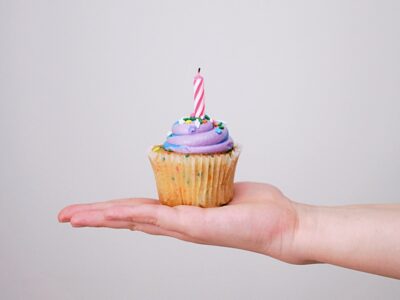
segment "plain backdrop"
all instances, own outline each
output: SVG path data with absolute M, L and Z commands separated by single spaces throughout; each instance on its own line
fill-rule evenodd
M 30 1 L 0 1 L 0 299 L 399 299 L 400 281 L 326 265 L 294 266 L 257 254 L 234 249 L 190 244 L 169 238 L 151 236 L 126 230 L 94 229 L 75 229 L 57 222 L 57 211 L 69 204 L 133 196 L 156 197 L 155 183 L 146 152 L 152 144 L 162 143 L 173 121 L 191 112 L 193 104 L 192 83 L 197 67 L 201 66 L 205 81 L 207 114 L 227 122 L 232 136 L 243 148 L 235 180 L 268 182 L 280 187 L 292 200 L 321 205 L 339 205 L 355 203 L 400 202 L 400 1 L 215 1 Z

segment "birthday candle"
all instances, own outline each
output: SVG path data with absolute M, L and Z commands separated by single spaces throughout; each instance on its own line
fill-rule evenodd
M 204 80 L 202 76 L 200 74 L 200 69 L 199 67 L 198 72 L 194 78 L 194 111 L 193 115 L 196 117 L 201 117 L 202 119 L 205 115 L 205 111 L 204 90 Z

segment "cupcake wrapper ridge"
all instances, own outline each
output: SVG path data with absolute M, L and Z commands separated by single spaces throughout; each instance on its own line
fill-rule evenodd
M 182 205 L 191 205 L 203 207 L 215 207 L 223 205 L 229 202 L 233 197 L 233 187 L 235 171 L 240 152 L 240 147 L 236 145 L 233 149 L 227 153 L 207 154 L 182 154 L 166 151 L 159 146 L 155 146 L 148 154 L 154 172 L 160 203 L 171 206 Z

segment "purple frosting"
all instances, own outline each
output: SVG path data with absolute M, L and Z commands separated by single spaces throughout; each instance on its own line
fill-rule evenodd
M 192 153 L 205 154 L 227 152 L 233 148 L 233 141 L 229 134 L 228 130 L 224 124 L 221 126 L 216 126 L 210 121 L 201 124 L 197 123 L 197 125 L 194 121 L 188 124 L 184 122 L 178 122 L 174 123 L 171 134 L 167 138 L 163 145 L 164 149 L 175 152 L 188 154 Z

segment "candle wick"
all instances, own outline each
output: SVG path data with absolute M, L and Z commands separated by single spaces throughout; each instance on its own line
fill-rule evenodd
M 201 69 L 201 68 L 199 66 L 198 71 L 199 74 Z

